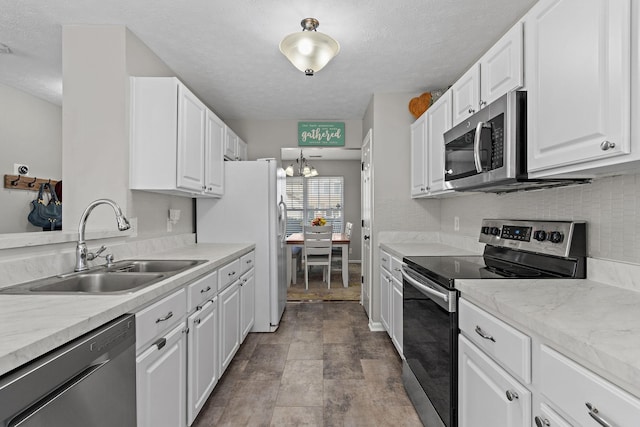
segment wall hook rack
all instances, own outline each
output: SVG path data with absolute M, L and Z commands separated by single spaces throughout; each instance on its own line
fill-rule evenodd
M 27 177 L 20 175 L 14 175 L 4 174 L 4 187 L 13 190 L 19 190 L 38 191 L 41 184 L 48 183 L 53 187 L 57 184 L 58 180 L 54 180 L 47 178 Z

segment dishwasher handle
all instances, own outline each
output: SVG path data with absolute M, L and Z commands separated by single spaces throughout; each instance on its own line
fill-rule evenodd
M 19 414 L 8 423 L 7 427 L 19 427 L 37 413 L 77 384 L 83 381 L 110 362 L 108 358 L 107 360 L 91 365 L 65 383 Z

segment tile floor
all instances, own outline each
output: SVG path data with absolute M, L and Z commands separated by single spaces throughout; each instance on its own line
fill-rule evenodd
M 369 331 L 363 307 L 354 302 L 328 302 L 302 303 L 288 302 L 279 330 L 274 333 L 250 333 L 218 384 L 193 426 L 197 427 L 226 426 L 422 426 L 405 392 L 401 379 L 401 360 L 386 333 Z

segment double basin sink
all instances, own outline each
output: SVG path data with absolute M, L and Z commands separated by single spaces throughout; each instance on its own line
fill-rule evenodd
M 126 260 L 114 263 L 110 266 L 93 269 L 88 271 L 59 276 L 55 276 L 0 289 L 0 293 L 11 294 L 101 294 L 109 295 L 131 293 L 139 290 L 205 262 L 207 260 Z

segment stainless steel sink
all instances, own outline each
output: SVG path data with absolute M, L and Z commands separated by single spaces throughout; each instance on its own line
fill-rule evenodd
M 112 274 L 105 272 L 97 272 L 95 273 L 86 273 L 58 280 L 52 283 L 31 287 L 30 292 L 59 293 L 115 293 L 132 292 L 138 289 L 155 283 L 165 278 L 165 274 L 148 274 L 122 273 Z
M 84 272 L 74 273 L 68 275 L 51 277 L 0 289 L 0 293 L 14 294 L 87 294 L 108 295 L 129 293 L 137 291 L 202 263 L 207 260 L 132 260 L 118 262 L 107 268 L 103 267 Z
M 129 260 L 127 261 L 121 261 L 116 263 L 107 269 L 108 272 L 134 272 L 157 273 L 171 273 L 176 274 L 182 271 L 207 261 L 203 260 Z

